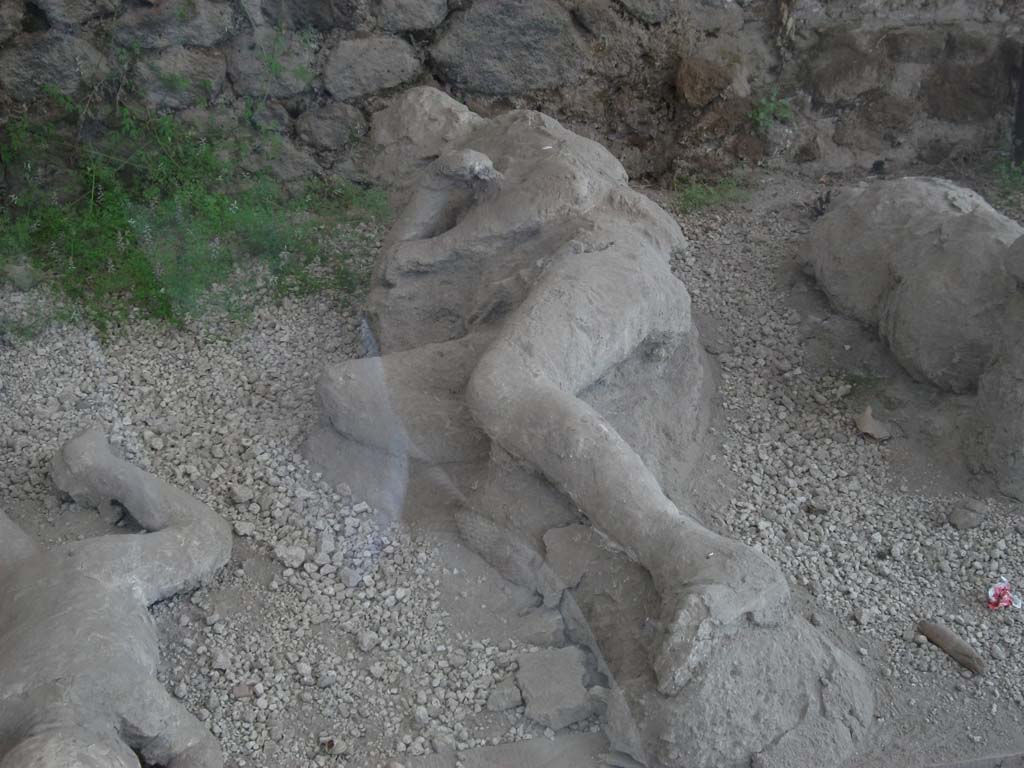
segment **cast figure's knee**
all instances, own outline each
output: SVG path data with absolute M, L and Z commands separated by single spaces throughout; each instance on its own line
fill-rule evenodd
M 515 387 L 512 374 L 500 363 L 500 359 L 492 350 L 484 355 L 471 376 L 466 389 L 466 402 L 474 419 L 493 438 L 500 440 L 500 434 L 503 430 L 502 426 L 508 415 L 515 397 L 512 391 Z
M 105 434 L 99 428 L 91 428 L 81 432 L 66 442 L 51 460 L 50 470 L 52 479 L 57 488 L 81 503 L 94 507 L 110 500 L 103 498 L 95 482 L 94 475 L 95 466 L 110 455 L 110 451 Z

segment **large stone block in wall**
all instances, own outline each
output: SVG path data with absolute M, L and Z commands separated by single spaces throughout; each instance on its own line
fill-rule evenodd
M 733 81 L 730 72 L 721 64 L 701 56 L 689 56 L 682 60 L 676 74 L 676 92 L 688 106 L 702 109 L 721 96 Z
M 259 138 L 248 155 L 241 160 L 242 168 L 252 173 L 265 173 L 285 184 L 294 183 L 302 184 L 318 177 L 321 173 L 320 166 L 310 153 L 297 147 L 288 139 L 278 134 L 274 133 Z
M 223 54 L 213 49 L 187 49 L 181 46 L 173 46 L 147 58 L 140 62 L 136 69 L 136 76 L 140 91 L 151 106 L 159 108 L 182 109 L 205 102 L 219 94 L 224 87 L 226 68 Z
M 371 37 L 367 38 L 340 40 L 329 56 L 324 69 L 324 83 L 327 90 L 336 98 L 343 101 L 361 97 L 406 83 L 416 78 L 421 70 L 421 64 L 413 48 L 403 40 L 390 37 Z
M 678 10 L 680 3 L 676 0 L 619 0 L 622 7 L 627 13 L 640 21 L 649 24 L 658 24 L 667 20 Z
M 979 22 L 1006 24 L 1015 18 L 1020 19 L 1019 3 L 1014 0 L 903 0 L 870 0 L 801 0 L 790 3 L 790 12 L 797 23 L 811 28 L 839 24 L 856 23 L 867 18 L 876 25 L 895 27 L 903 25 L 951 25 Z
M 354 30 L 362 24 L 361 7 L 359 0 L 262 0 L 261 8 L 266 20 L 274 25 L 297 29 L 312 28 L 323 30 L 338 28 L 346 30 Z
M 950 42 L 928 78 L 921 85 L 928 112 L 937 118 L 956 123 L 980 122 L 994 118 L 1007 111 L 1012 105 L 1016 90 L 1013 85 L 1014 71 L 1020 60 L 1020 49 L 1006 40 L 992 48 L 992 40 L 978 35 L 963 34 L 949 37 Z
M 47 22 L 54 26 L 70 26 L 80 24 L 91 19 L 112 14 L 116 11 L 119 4 L 116 0 L 35 0 L 36 7 L 45 15 Z
M 229 77 L 237 94 L 261 97 L 286 98 L 302 93 L 310 87 L 315 76 L 314 69 L 315 50 L 312 43 L 299 34 L 291 31 L 262 27 L 235 38 L 227 50 L 227 64 Z
M 361 111 L 347 104 L 334 103 L 302 114 L 296 123 L 297 133 L 303 141 L 319 149 L 330 150 L 343 149 L 358 141 L 368 133 L 368 125 Z
M 432 29 L 440 25 L 448 14 L 448 0 L 377 0 L 374 12 L 378 21 L 383 28 L 392 32 L 419 31 Z
M 12 2 L 0 2 L 0 45 L 2 45 L 17 34 L 21 30 L 24 11 L 23 3 L 16 1 Z
M 821 103 L 832 104 L 850 101 L 867 92 L 879 87 L 881 75 L 880 56 L 871 54 L 853 37 L 842 36 L 825 40 L 810 56 L 807 64 L 810 84 L 815 97 Z
M 109 66 L 100 52 L 84 39 L 55 31 L 43 33 L 22 35 L 0 53 L 0 91 L 5 91 L 18 101 L 29 101 L 39 96 L 45 86 L 53 86 L 66 95 L 72 95 L 84 86 L 93 84 L 109 74 Z
M 113 30 L 114 40 L 121 45 L 130 47 L 137 46 L 143 49 L 156 49 L 180 45 L 209 47 L 221 43 L 231 35 L 234 29 L 234 13 L 230 3 L 205 0 L 163 0 L 154 6 L 141 6 L 130 10 L 118 18 Z
M 579 81 L 583 53 L 568 11 L 551 0 L 478 0 L 468 10 L 452 19 L 449 27 L 432 49 L 432 55 L 442 76 L 448 83 L 470 92 L 493 95 L 514 94 L 566 86 Z

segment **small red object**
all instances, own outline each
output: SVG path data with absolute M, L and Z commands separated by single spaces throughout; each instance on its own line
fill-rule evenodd
M 1011 591 L 1009 583 L 1005 578 L 1001 578 L 996 584 L 989 588 L 988 593 L 988 607 L 993 610 L 1010 607 L 1021 608 L 1021 599 Z

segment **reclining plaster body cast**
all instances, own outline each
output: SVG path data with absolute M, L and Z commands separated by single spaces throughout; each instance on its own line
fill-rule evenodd
M 519 459 L 568 496 L 585 516 L 648 570 L 661 598 L 660 632 L 651 657 L 659 699 L 644 697 L 662 762 L 674 765 L 738 765 L 758 749 L 846 754 L 870 715 L 871 699 L 857 667 L 791 618 L 787 581 L 762 554 L 704 528 L 680 497 L 674 504 L 636 449 L 582 395 L 630 359 L 668 357 L 693 335 L 688 292 L 669 270 L 669 255 L 686 244 L 676 221 L 648 199 L 630 189 L 623 167 L 603 148 L 536 112 L 514 112 L 484 121 L 435 91 L 415 88 L 377 117 L 378 163 L 397 171 L 388 178 L 411 193 L 384 246 L 369 304 L 383 357 L 350 361 L 328 368 L 318 386 L 324 409 L 346 452 L 361 445 L 447 469 L 457 484 L 461 464 L 490 455 L 493 467 Z M 777 717 L 772 704 L 750 705 L 752 723 L 697 744 L 691 741 L 709 722 L 722 729 L 720 714 L 749 696 L 728 682 L 726 640 L 749 627 L 776 627 L 779 633 L 742 641 L 743 654 L 763 643 L 770 697 L 785 699 L 786 716 Z M 466 539 L 505 574 L 521 574 L 522 549 L 479 523 L 487 509 L 466 499 L 477 482 L 470 480 L 452 497 L 464 507 L 456 513 Z M 799 700 L 831 697 L 812 692 L 834 676 L 837 700 L 851 699 L 826 728 L 816 723 L 832 716 L 831 703 L 804 720 Z M 685 691 L 722 696 L 732 703 L 702 708 L 672 700 Z M 306 450 L 324 467 L 330 466 L 328 443 L 312 439 Z M 788 668 L 806 650 L 806 669 Z M 412 185 L 401 173 L 422 168 Z M 382 474 L 370 463 L 371 481 Z
M 594 524 L 649 569 L 663 601 L 664 638 L 654 664 L 663 693 L 677 693 L 706 654 L 741 622 L 776 623 L 787 615 L 788 588 L 782 574 L 763 556 L 738 542 L 712 533 L 670 500 L 638 454 L 598 412 L 576 396 L 641 347 L 671 344 L 691 329 L 690 299 L 684 285 L 671 274 L 667 257 L 686 242 L 675 220 L 645 197 L 629 189 L 622 166 L 601 146 L 575 135 L 539 113 L 518 113 L 493 120 L 493 127 L 474 133 L 473 149 L 451 149 L 427 168 L 390 234 L 378 278 L 387 286 L 389 270 L 443 269 L 454 254 L 521 247 L 526 240 L 541 264 L 520 304 L 498 324 L 488 323 L 506 296 L 502 286 L 475 299 L 481 305 L 471 313 L 485 327 L 451 343 L 483 347 L 464 392 L 469 415 L 498 446 L 535 467 L 578 506 Z M 422 429 L 403 414 L 388 428 L 365 414 L 380 414 L 378 387 L 352 384 L 352 364 L 337 375 L 328 372 L 319 389 L 333 423 L 343 432 L 386 446 L 399 435 L 411 456 L 428 460 L 435 424 L 428 420 Z M 507 180 L 488 155 L 510 154 L 515 151 Z M 397 372 L 384 383 L 414 390 L 423 382 L 413 374 L 405 383 Z M 399 368 L 404 354 L 417 369 L 415 350 L 389 355 Z M 429 411 L 437 407 L 423 401 L 416 407 Z M 577 152 L 564 150 L 570 137 Z M 415 391 L 402 394 L 405 401 L 416 398 Z
M 101 505 L 117 500 L 149 534 L 104 535 L 43 550 L 0 511 L 0 768 L 139 768 L 136 750 L 149 762 L 170 768 L 220 768 L 224 761 L 218 742 L 155 678 L 158 656 L 157 628 L 146 607 L 211 577 L 230 557 L 231 533 L 226 522 L 188 494 L 113 456 L 102 433 L 91 429 L 68 442 L 53 460 L 51 471 L 56 485 L 82 504 Z

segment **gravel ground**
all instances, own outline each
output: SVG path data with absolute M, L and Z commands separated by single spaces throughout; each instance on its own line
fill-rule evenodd
M 812 312 L 793 307 L 792 295 L 810 286 L 792 269 L 798 247 L 813 219 L 809 204 L 824 191 L 823 185 L 795 177 L 762 178 L 749 204 L 727 212 L 696 213 L 680 219 L 693 248 L 673 265 L 712 328 L 708 345 L 722 367 L 719 396 L 724 417 L 710 459 L 728 467 L 736 481 L 732 497 L 710 516 L 723 530 L 768 554 L 850 632 L 865 663 L 876 668 L 897 701 L 882 706 L 879 714 L 918 717 L 924 733 L 931 710 L 976 699 L 970 710 L 993 717 L 958 722 L 955 735 L 935 748 L 939 759 L 948 750 L 982 754 L 999 739 L 1007 713 L 1019 723 L 1024 702 L 1024 617 L 1014 609 L 991 611 L 985 601 L 987 588 L 1003 575 L 1024 587 L 1024 529 L 1018 503 L 948 490 L 949 484 L 900 474 L 895 454 L 916 451 L 937 464 L 950 462 L 950 456 L 935 455 L 932 446 L 914 444 L 913 428 L 884 444 L 860 434 L 853 419 L 869 403 L 878 411 L 890 388 L 908 389 L 922 401 L 905 403 L 911 419 L 926 411 L 934 393 L 887 369 L 866 376 L 825 368 L 808 354 L 807 340 L 834 318 L 822 296 Z M 916 632 L 917 621 L 936 618 L 954 629 L 989 661 L 985 675 L 975 677 Z M 915 690 L 936 685 L 941 699 L 929 701 Z M 857 329 L 864 347 L 875 343 L 870 333 Z
M 517 655 L 531 644 L 460 623 L 452 608 L 452 585 L 468 579 L 434 541 L 398 528 L 340 486 L 328 487 L 296 452 L 317 416 L 312 387 L 323 364 L 361 354 L 357 314 L 328 293 L 263 306 L 245 318 L 211 317 L 177 331 L 135 319 L 102 344 L 94 332 L 72 321 L 55 321 L 33 338 L 0 341 L 0 496 L 13 518 L 46 542 L 97 534 L 113 524 L 56 498 L 46 479 L 47 462 L 63 440 L 90 423 L 101 422 L 128 459 L 193 492 L 234 524 L 237 537 L 233 561 L 214 585 L 154 606 L 163 644 L 162 681 L 217 733 L 236 766 L 386 765 L 392 758 L 540 736 L 545 732 L 524 718 L 522 706 L 491 712 L 486 705 L 491 692 L 515 670 Z M 812 215 L 805 204 L 823 191 L 818 183 L 778 174 L 761 179 L 750 204 L 681 217 L 693 248 L 674 265 L 705 319 L 705 344 L 721 364 L 720 417 L 709 437 L 708 460 L 734 478 L 721 504 L 705 511 L 712 523 L 766 552 L 812 595 L 824 625 L 832 613 L 880 682 L 879 726 L 870 749 L 883 754 L 890 740 L 904 739 L 907 754 L 985 753 L 999 741 L 988 730 L 992 717 L 1019 722 L 1024 704 L 1023 618 L 1017 610 L 989 611 L 984 592 L 999 575 L 1024 581 L 1024 533 L 1016 506 L 900 474 L 897 453 L 918 450 L 911 431 L 883 444 L 859 434 L 851 418 L 868 403 L 877 402 L 892 383 L 829 369 L 809 351 L 808 341 L 828 319 L 828 309 L 794 301 L 793 252 Z M 987 673 L 973 677 L 914 632 L 916 621 L 928 617 L 944 620 L 990 660 Z M 0 320 L 22 324 L 53 315 L 60 305 L 42 288 L 20 293 L 5 285 L 0 288 Z M 948 523 L 954 511 L 963 530 Z
M 524 718 L 522 700 L 488 701 L 493 689 L 513 674 L 520 654 L 538 650 L 550 634 L 546 625 L 518 621 L 516 633 L 496 631 L 491 639 L 451 614 L 452 608 L 474 596 L 460 565 L 468 553 L 443 551 L 437 542 L 417 538 L 351 495 L 346 486 L 329 487 L 297 452 L 318 417 L 313 385 L 325 364 L 363 354 L 357 310 L 344 308 L 337 296 L 322 294 L 265 305 L 243 318 L 214 314 L 179 331 L 141 320 L 131 321 L 103 342 L 83 324 L 53 320 L 35 337 L 5 336 L 0 346 L 0 478 L 0 497 L 12 518 L 42 541 L 53 542 L 110 532 L 115 523 L 58 498 L 47 477 L 49 461 L 62 442 L 89 424 L 100 423 L 127 460 L 187 489 L 233 523 L 236 536 L 232 561 L 214 584 L 153 606 L 161 637 L 161 681 L 219 736 L 231 765 L 273 768 L 334 765 L 391 766 L 390 759 L 552 735 Z M 27 328 L 35 318 L 61 318 L 61 304 L 42 287 L 22 293 L 4 285 L 0 290 L 5 327 Z M 500 603 L 502 593 L 488 585 L 483 600 Z M 592 720 L 572 730 L 595 730 Z M 472 609 L 454 608 L 463 617 Z

